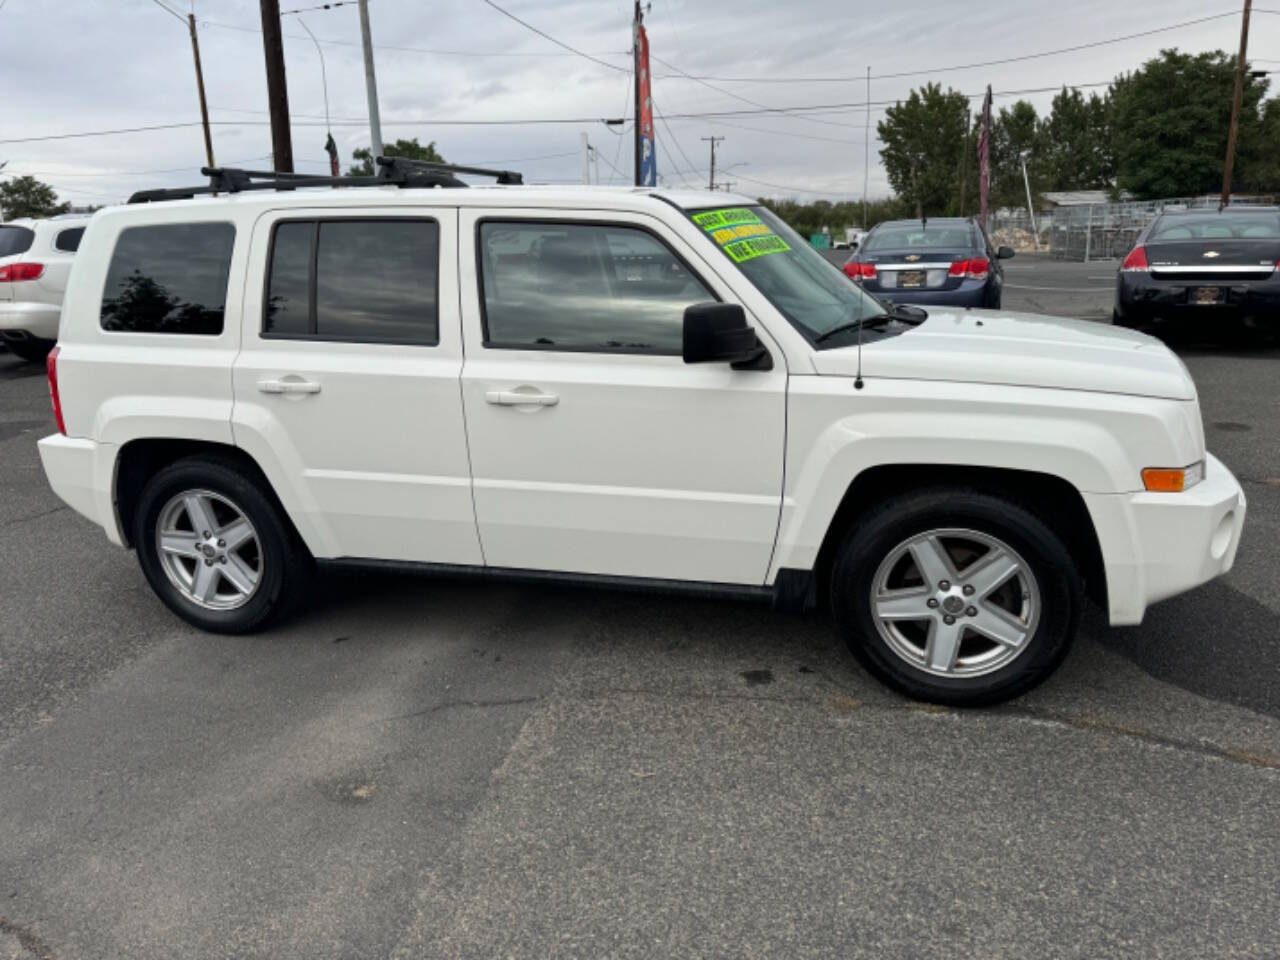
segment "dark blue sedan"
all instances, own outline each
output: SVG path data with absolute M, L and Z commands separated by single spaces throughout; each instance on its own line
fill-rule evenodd
M 845 273 L 868 292 L 881 299 L 901 303 L 999 309 L 1001 304 L 1004 275 L 1000 261 L 1015 256 L 1009 246 L 995 249 L 976 218 L 930 218 L 923 220 L 888 221 L 879 224 L 871 230 L 843 268 Z

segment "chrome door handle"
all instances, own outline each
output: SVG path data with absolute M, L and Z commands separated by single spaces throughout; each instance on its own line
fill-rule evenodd
M 316 394 L 321 392 L 321 384 L 303 379 L 286 377 L 281 379 L 266 379 L 257 381 L 257 387 L 260 392 L 271 394 Z
M 550 393 L 535 393 L 529 392 L 492 390 L 485 393 L 486 402 L 496 405 L 506 405 L 510 406 L 521 405 L 552 406 L 557 405 L 559 401 L 558 395 Z

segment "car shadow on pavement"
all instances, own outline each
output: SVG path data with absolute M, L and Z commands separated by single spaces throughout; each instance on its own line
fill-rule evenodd
M 1194 592 L 1159 603 L 1149 609 L 1141 627 L 1109 628 L 1100 612 L 1091 608 L 1083 628 L 1105 646 L 1128 658 L 1152 676 L 1202 696 L 1248 708 L 1274 716 L 1280 716 L 1280 614 L 1220 580 L 1210 582 Z M 1222 611 L 1231 611 L 1231 619 L 1224 623 Z

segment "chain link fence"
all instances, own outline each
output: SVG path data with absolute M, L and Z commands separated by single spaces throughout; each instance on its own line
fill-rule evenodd
M 991 216 L 991 233 L 994 243 L 1009 245 L 1020 252 L 1043 251 L 1058 259 L 1077 261 L 1121 259 L 1133 246 L 1139 233 L 1160 213 L 1166 210 L 1216 209 L 1219 201 L 1217 194 L 1146 201 L 1131 201 L 1058 207 L 1036 215 L 1034 233 L 1026 210 L 1001 210 Z M 1233 205 L 1268 205 L 1276 203 L 1276 196 L 1232 196 Z

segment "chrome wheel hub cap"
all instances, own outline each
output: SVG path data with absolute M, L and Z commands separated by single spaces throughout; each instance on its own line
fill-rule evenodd
M 871 611 L 878 633 L 892 652 L 919 670 L 944 677 L 971 677 L 989 674 L 1006 666 L 1023 653 L 1038 627 L 1041 608 L 1040 591 L 1030 566 L 1010 545 L 988 534 L 960 527 L 931 530 L 906 540 L 891 550 L 876 572 L 872 582 Z
M 156 546 L 161 565 L 167 577 L 184 598 L 203 608 L 213 610 L 233 610 L 248 602 L 256 593 L 263 571 L 263 562 L 258 535 L 242 509 L 224 496 L 208 490 L 190 490 L 172 497 L 159 513 L 156 526 Z

